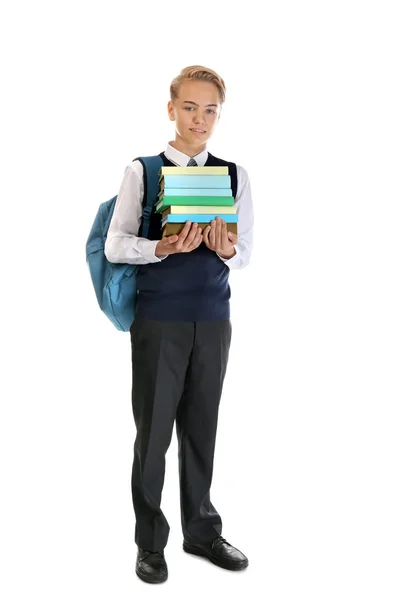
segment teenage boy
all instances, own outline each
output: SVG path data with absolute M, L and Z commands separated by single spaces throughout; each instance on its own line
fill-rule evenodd
M 132 353 L 132 407 L 137 432 L 135 441 L 132 474 L 132 496 L 136 519 L 135 540 L 137 547 L 136 574 L 145 582 L 156 583 L 167 580 L 168 571 L 164 553 L 169 533 L 169 525 L 160 507 L 165 470 L 165 456 L 170 444 L 175 421 L 179 451 L 180 501 L 184 551 L 203 556 L 222 568 L 240 571 L 248 566 L 248 558 L 221 536 L 222 521 L 210 498 L 219 403 L 226 371 L 231 338 L 229 273 L 231 268 L 244 268 L 249 262 L 252 248 L 253 210 L 249 177 L 244 168 L 214 156 L 205 149 L 219 120 L 225 96 L 225 81 L 214 71 L 201 65 L 184 68 L 171 84 L 167 115 L 175 124 L 175 138 L 160 155 L 165 166 L 228 166 L 238 219 L 238 236 L 228 232 L 226 222 L 217 218 L 202 232 L 196 223 L 187 221 L 181 233 L 162 238 L 160 215 L 152 213 L 148 239 L 140 237 L 144 191 L 143 166 L 139 159 L 126 166 L 105 244 L 105 255 L 110 262 L 138 264 L 137 283 L 138 294 L 135 318 L 130 330 Z

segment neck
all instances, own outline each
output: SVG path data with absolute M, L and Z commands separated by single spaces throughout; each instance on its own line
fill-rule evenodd
M 168 142 L 172 147 L 185 154 L 190 157 L 193 157 L 197 155 L 201 152 L 206 149 L 206 143 L 200 146 L 194 146 L 185 142 L 185 141 L 177 135 L 175 141 Z

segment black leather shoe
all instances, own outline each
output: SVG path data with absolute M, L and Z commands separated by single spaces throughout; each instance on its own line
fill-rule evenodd
M 183 542 L 183 548 L 185 552 L 208 558 L 213 564 L 226 569 L 235 571 L 245 569 L 249 564 L 246 556 L 236 548 L 229 544 L 222 536 L 218 536 L 209 544 L 192 544 L 186 541 Z
M 163 554 L 158 552 L 152 552 L 138 548 L 135 572 L 140 579 L 148 583 L 160 583 L 166 581 L 168 577 L 168 571 L 166 562 Z

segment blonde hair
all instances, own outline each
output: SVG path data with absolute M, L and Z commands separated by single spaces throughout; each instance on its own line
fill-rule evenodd
M 182 83 L 187 80 L 200 80 L 214 83 L 218 89 L 221 104 L 225 102 L 226 89 L 224 81 L 215 71 L 206 67 L 198 65 L 194 65 L 182 69 L 179 75 L 172 80 L 170 87 L 170 91 L 171 101 L 174 102 L 178 97 L 178 92 Z

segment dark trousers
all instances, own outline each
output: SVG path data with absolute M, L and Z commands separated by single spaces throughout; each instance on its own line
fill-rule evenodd
M 165 456 L 170 444 L 175 420 L 178 440 L 181 521 L 184 540 L 195 543 L 207 543 L 222 532 L 221 518 L 211 502 L 210 497 L 219 404 L 226 371 L 232 331 L 230 320 L 198 322 L 179 322 L 155 320 L 147 318 L 136 318 L 131 326 L 132 364 L 132 406 L 136 429 L 132 475 L 132 498 L 136 518 L 135 535 L 136 544 L 145 550 L 162 551 L 167 543 L 170 527 L 160 507 L 165 471 Z

